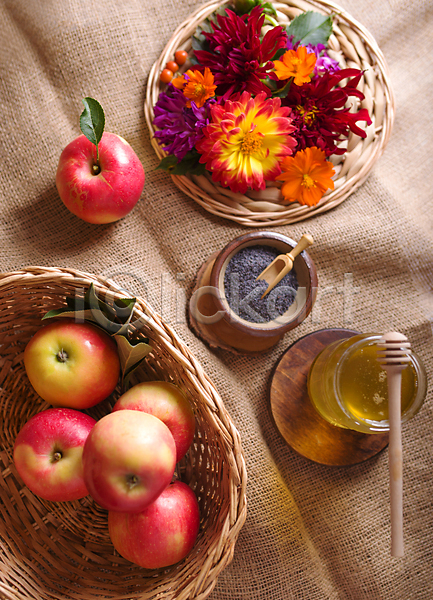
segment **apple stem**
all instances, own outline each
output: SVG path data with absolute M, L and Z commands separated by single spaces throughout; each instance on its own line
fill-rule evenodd
M 62 458 L 62 453 L 60 451 L 56 451 L 53 455 L 53 462 L 57 462 L 61 460 Z
M 137 485 L 139 481 L 139 480 L 138 476 L 134 475 L 129 475 L 131 476 L 127 476 L 127 484 L 129 488 L 130 489 L 131 489 Z
M 68 358 L 68 356 L 67 352 L 63 349 L 62 349 L 57 353 L 56 357 L 59 362 L 66 362 Z
M 99 150 L 98 143 L 95 144 L 96 148 L 96 161 L 92 166 L 92 171 L 93 175 L 97 175 L 99 174 L 101 170 L 99 162 Z

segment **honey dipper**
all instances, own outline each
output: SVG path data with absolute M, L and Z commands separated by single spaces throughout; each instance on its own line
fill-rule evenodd
M 377 342 L 378 350 L 377 359 L 387 374 L 389 417 L 389 462 L 390 484 L 391 526 L 391 556 L 400 557 L 404 555 L 403 532 L 403 488 L 402 465 L 403 465 L 401 435 L 401 388 L 402 372 L 410 362 L 410 343 L 403 334 L 396 332 L 388 332 Z

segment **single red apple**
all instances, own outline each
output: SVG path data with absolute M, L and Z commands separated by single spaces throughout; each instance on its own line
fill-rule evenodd
M 24 354 L 24 365 L 31 384 L 41 398 L 53 405 L 79 409 L 88 408 L 97 404 L 110 395 L 116 387 L 120 372 L 120 362 L 115 341 L 101 329 L 88 323 L 78 323 L 70 319 L 63 318 L 40 328 L 27 344 Z
M 197 498 L 189 486 L 182 482 L 176 481 L 168 486 L 158 497 L 158 498 L 143 511 L 137 514 L 122 512 L 109 512 L 108 519 L 109 533 L 112 543 L 121 556 L 134 563 L 147 569 L 153 569 L 166 567 L 178 562 L 187 556 L 194 546 L 198 535 L 200 518 Z
M 98 145 L 99 151 L 99 164 L 96 160 L 96 146 L 82 134 L 67 145 L 61 154 L 58 165 L 56 177 L 56 185 L 61 199 L 67 208 L 75 215 L 87 222 L 95 224 L 111 223 L 118 220 L 128 214 L 139 200 L 143 191 L 145 179 L 144 169 L 138 157 L 128 142 L 116 134 L 104 132 Z
M 40 412 L 27 421 L 20 431 L 15 441 L 13 455 L 15 466 L 23 481 L 33 493 L 47 500 L 54 501 L 70 501 L 79 499 L 88 495 L 88 491 L 83 478 L 82 455 L 85 442 L 96 421 L 88 415 L 72 409 L 53 408 Z
M 168 428 L 164 423 L 152 415 L 142 412 L 127 410 L 122 410 L 106 415 L 97 422 L 86 442 L 83 453 L 83 471 L 86 484 L 93 499 L 104 508 L 115 511 L 139 512 L 156 499 L 163 490 L 170 482 L 174 473 L 176 461 L 176 449 L 173 437 Z
M 195 421 L 194 412 L 189 401 L 179 388 L 171 383 L 163 381 L 141 382 L 132 387 L 120 397 L 114 406 L 113 411 L 125 409 L 142 411 L 153 415 L 165 423 L 172 433 L 176 446 L 177 453 L 176 458 L 177 463 L 185 455 L 193 440 L 195 431 Z

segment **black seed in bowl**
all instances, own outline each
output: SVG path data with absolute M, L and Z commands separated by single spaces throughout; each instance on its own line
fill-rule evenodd
M 282 252 L 271 246 L 255 245 L 245 247 L 234 254 L 227 265 L 224 277 L 224 288 L 226 299 L 231 309 L 241 318 L 252 323 L 265 323 L 276 319 L 285 313 L 294 301 L 298 287 L 298 282 L 294 268 L 262 299 L 261 297 L 268 287 L 268 283 L 262 280 L 255 281 L 259 274 Z

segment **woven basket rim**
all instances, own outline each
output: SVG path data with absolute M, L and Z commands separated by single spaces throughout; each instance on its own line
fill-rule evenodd
M 170 358 L 182 372 L 196 392 L 200 408 L 209 420 L 219 441 L 225 448 L 229 476 L 224 485 L 225 516 L 218 535 L 205 543 L 205 561 L 198 571 L 192 563 L 197 560 L 198 550 L 192 553 L 192 560 L 186 559 L 174 573 L 185 572 L 185 579 L 182 591 L 174 596 L 169 581 L 164 583 L 163 575 L 156 574 L 147 580 L 155 581 L 155 592 L 128 591 L 130 600 L 178 599 L 183 600 L 203 600 L 211 593 L 221 572 L 232 560 L 236 541 L 246 518 L 246 486 L 247 474 L 240 436 L 218 392 L 198 361 L 178 335 L 148 304 L 144 299 L 138 297 L 134 308 L 135 316 L 145 318 L 149 330 Z M 130 297 L 116 283 L 80 270 L 69 268 L 31 266 L 7 273 L 0 273 L 0 333 L 5 331 L 2 315 L 15 303 L 11 299 L 22 291 L 31 296 L 34 303 L 35 289 L 45 296 L 52 295 L 58 297 L 70 295 L 75 286 L 82 288 L 93 283 L 97 292 L 108 293 L 112 299 Z M 11 565 L 11 553 L 3 554 L 0 563 L 0 598 L 31 600 L 26 586 L 17 591 L 17 563 Z M 0 343 L 0 386 L 3 386 L 8 356 L 3 356 Z M 104 596 L 80 595 L 80 599 L 93 598 L 125 598 L 124 591 L 119 595 L 108 595 L 106 589 Z M 11 474 L 12 464 L 3 471 L 3 478 Z M 39 600 L 55 596 L 40 594 Z M 5 455 L 4 450 L 0 454 L 0 462 Z M 60 595 L 55 595 L 56 599 L 61 600 Z M 157 359 L 162 362 L 163 357 Z
M 366 57 L 371 60 L 371 72 L 368 77 L 377 94 L 370 94 L 374 111 L 370 115 L 373 119 L 372 134 L 364 141 L 351 134 L 349 138 L 354 147 L 344 155 L 341 168 L 342 176 L 336 175 L 336 189 L 325 193 L 318 205 L 311 207 L 294 203 L 286 206 L 268 199 L 260 204 L 248 194 L 243 195 L 233 193 L 212 181 L 210 176 L 170 175 L 174 184 L 203 208 L 210 213 L 248 227 L 260 227 L 292 224 L 324 213 L 339 205 L 364 183 L 377 160 L 382 155 L 389 140 L 395 115 L 395 101 L 386 60 L 376 41 L 369 31 L 345 10 L 329 0 L 281 0 L 277 2 L 271 0 L 277 10 L 316 10 L 334 17 L 334 32 L 340 44 L 344 43 L 343 54 L 348 61 L 358 58 L 358 68 L 363 69 L 367 66 Z M 190 49 L 190 38 L 197 25 L 218 8 L 229 5 L 229 0 L 212 0 L 197 8 L 183 23 L 177 27 L 158 59 L 152 66 L 147 83 L 144 111 L 151 138 L 151 144 L 158 158 L 162 160 L 167 154 L 154 138 L 153 109 L 162 87 L 158 77 L 166 62 L 172 58 L 177 49 Z M 370 90 L 367 79 L 363 84 Z M 349 166 L 344 173 L 344 162 Z

